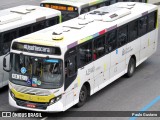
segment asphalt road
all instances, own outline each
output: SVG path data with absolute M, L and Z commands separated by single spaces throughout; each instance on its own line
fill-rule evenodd
M 158 48 L 156 53 L 146 61 L 137 68 L 135 73 L 133 77 L 128 79 L 129 78 L 122 77 L 110 85 L 106 87 L 94 95 L 90 97 L 90 98 L 87 103 L 83 107 L 79 108 L 77 108 L 73 107 L 68 110 L 71 111 L 83 111 L 139 111 L 146 107 L 146 106 L 151 105 L 156 98 L 160 96 L 160 47 L 160 43 L 158 43 Z M 15 111 L 20 112 L 22 110 L 11 107 L 8 103 L 8 87 L 3 87 L 5 88 L 0 89 L 0 111 Z M 39 1 L 42 1 L 40 0 L 1 0 L 0 9 L 2 9 L 18 5 L 25 4 L 30 4 L 39 5 Z M 124 118 L 119 118 L 89 117 L 84 118 L 78 117 L 79 118 L 71 117 L 64 117 L 62 116 L 66 113 L 61 113 L 62 115 L 61 117 L 55 118 L 54 119 L 69 120 L 79 120 L 83 119 L 90 120 L 94 119 L 95 120 L 128 120 L 131 119 L 126 117 Z M 160 111 L 160 100 L 157 100 L 157 102 L 148 108 L 147 111 Z M 137 118 L 137 120 L 160 120 L 160 118 Z M 53 119 L 48 117 L 47 116 L 52 114 L 47 114 L 40 119 L 46 120 Z M 7 120 L 12 119 L 18 119 L 16 118 L 7 118 Z M 23 110 L 24 113 L 26 111 L 24 110 Z M 0 120 L 2 119 L 1 117 Z

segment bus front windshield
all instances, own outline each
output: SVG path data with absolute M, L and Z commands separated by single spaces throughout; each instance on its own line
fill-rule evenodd
M 56 59 L 46 58 L 42 58 L 27 56 L 20 54 L 12 54 L 12 58 L 11 62 L 12 66 L 12 71 L 10 77 L 11 77 L 10 79 L 12 83 L 25 86 L 42 88 L 47 89 L 54 89 L 59 88 L 61 87 L 63 82 L 62 81 L 62 60 Z

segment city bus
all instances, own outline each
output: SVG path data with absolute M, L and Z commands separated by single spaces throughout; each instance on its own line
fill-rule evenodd
M 75 105 L 79 107 L 83 106 L 87 100 L 87 98 L 124 75 L 131 77 L 134 73 L 137 67 L 154 53 L 157 49 L 158 33 L 158 9 L 156 5 L 134 2 L 120 2 L 109 6 L 105 6 L 81 15 L 78 17 L 45 29 L 32 34 L 24 36 L 13 41 L 11 47 L 9 55 L 10 55 L 10 66 L 6 65 L 7 54 L 4 58 L 3 63 L 3 69 L 9 72 L 9 104 L 14 107 L 22 109 L 37 111 L 51 112 L 64 111 Z
M 61 11 L 62 13 L 62 21 L 65 21 L 76 17 L 87 12 L 91 11 L 100 7 L 107 6 L 113 4 L 117 2 L 122 2 L 126 1 L 135 2 L 149 2 L 146 0 L 76 0 L 78 1 L 72 0 L 45 0 L 41 2 L 40 6 L 50 8 L 56 9 Z
M 153 4 L 160 3 L 160 0 L 146 0 L 147 3 L 152 3 Z
M 60 11 L 47 8 L 43 8 L 38 6 L 26 5 L 20 5 L 22 6 L 12 7 L 14 8 L 5 9 L 0 11 L 0 53 L 0 61 L 2 64 L 4 55 L 5 55 L 9 52 L 11 41 L 14 39 L 22 36 L 39 30 L 45 28 L 59 23 L 61 19 L 61 13 Z M 4 71 L 3 70 L 3 66 L 1 66 L 0 69 L 0 88 L 6 85 L 7 85 L 8 81 L 6 81 L 10 78 L 8 78 L 9 74 Z M 42 14 L 39 14 L 40 13 Z

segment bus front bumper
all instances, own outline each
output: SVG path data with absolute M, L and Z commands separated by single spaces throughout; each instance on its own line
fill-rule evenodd
M 61 100 L 51 105 L 47 106 L 47 108 L 46 109 L 42 109 L 32 108 L 21 106 L 17 105 L 16 101 L 11 97 L 11 96 L 9 92 L 9 104 L 14 107 L 27 110 L 41 112 L 59 112 L 64 111 L 62 102 L 61 101 Z

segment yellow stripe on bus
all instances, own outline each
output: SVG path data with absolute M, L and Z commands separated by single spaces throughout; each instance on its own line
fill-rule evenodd
M 29 40 L 25 39 L 27 40 L 24 39 L 22 40 L 18 40 L 18 42 L 29 44 L 35 44 L 40 45 L 53 46 L 53 42 L 45 41 L 41 41 L 37 40 L 37 42 L 35 39 L 35 42 L 33 38 L 33 40 Z
M 49 101 L 55 97 L 56 96 L 52 94 L 48 96 L 40 96 L 27 94 L 21 93 L 15 90 L 16 89 L 11 89 L 12 93 L 14 93 L 15 97 L 19 99 L 28 101 L 37 102 L 48 102 L 46 103 L 51 102 Z
M 79 76 L 77 77 L 78 83 L 78 88 L 80 85 L 81 81 Z
M 159 25 L 158 21 L 159 23 L 158 18 L 159 14 L 158 13 L 159 11 L 157 9 L 157 19 L 156 26 L 157 30 L 159 26 L 158 23 Z

